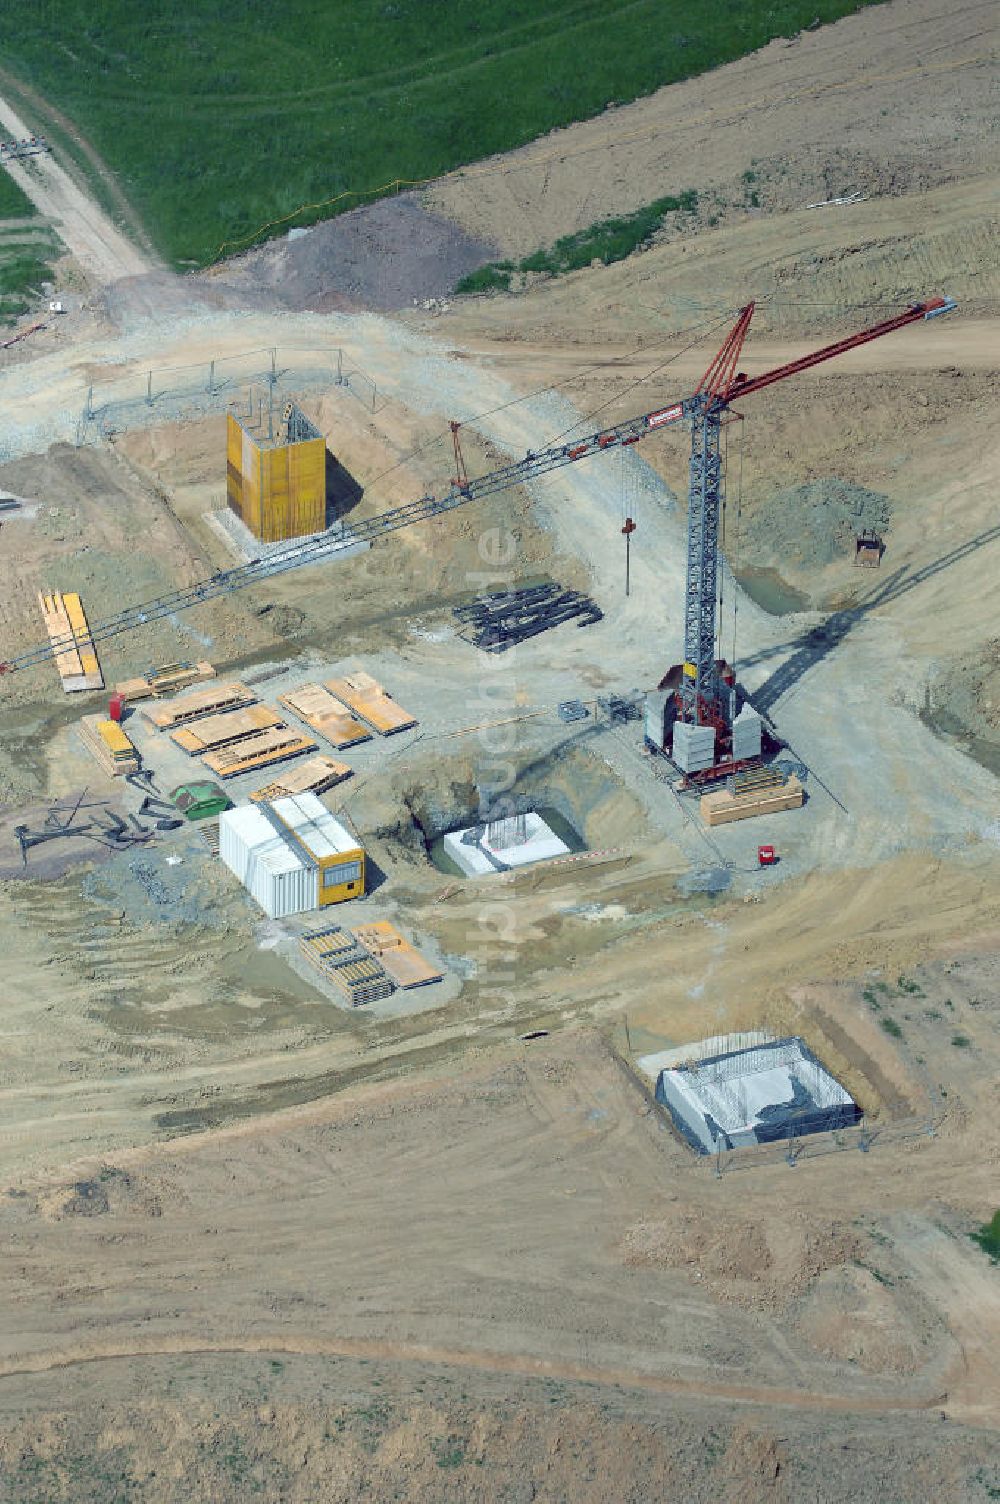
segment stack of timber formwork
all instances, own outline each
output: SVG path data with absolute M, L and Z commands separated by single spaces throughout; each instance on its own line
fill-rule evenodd
M 110 776 L 121 776 L 139 771 L 141 764 L 137 750 L 119 723 L 96 715 L 84 717 L 79 725 L 83 742 Z
M 322 793 L 352 775 L 350 767 L 322 754 L 306 761 L 295 768 L 284 771 L 277 780 L 249 794 L 249 798 L 255 802 L 269 801 L 305 792 Z
M 155 730 L 170 731 L 188 723 L 256 704 L 257 697 L 248 687 L 238 682 L 215 684 L 209 689 L 186 695 L 169 705 L 144 708 L 141 713 L 143 719 Z
M 381 735 L 389 735 L 417 725 L 417 720 L 395 703 L 381 685 L 371 676 L 364 672 L 358 671 L 351 675 L 332 679 L 326 682 L 326 688 L 355 716 L 369 725 Z
M 334 926 L 305 933 L 300 940 L 300 948 L 305 956 L 324 978 L 334 983 L 354 1007 L 390 996 L 394 990 L 393 981 L 381 964 L 359 945 L 354 935 L 338 926 Z
M 152 698 L 160 698 L 188 688 L 193 684 L 214 678 L 216 672 L 212 664 L 206 661 L 200 661 L 194 664 L 184 663 L 173 664 L 149 671 L 144 675 L 118 683 L 115 691 L 130 704 Z
M 353 717 L 343 704 L 320 684 L 304 684 L 279 696 L 279 703 L 305 722 L 309 727 L 327 740 L 338 750 L 372 738 L 369 729 Z
M 244 734 L 215 750 L 201 753 L 203 763 L 220 778 L 227 779 L 294 757 L 303 752 L 316 750 L 316 742 L 301 735 L 275 718 L 275 724 L 255 734 Z
M 86 615 L 79 595 L 74 592 L 38 593 L 38 599 L 50 640 L 56 649 L 54 660 L 65 692 L 96 690 L 105 687 Z
M 257 703 L 221 714 L 213 715 L 179 727 L 169 733 L 170 740 L 189 755 L 202 755 L 217 748 L 273 728 L 283 726 L 280 716 L 269 706 Z
M 725 789 L 703 795 L 700 800 L 700 813 L 706 824 L 712 826 L 800 807 L 804 801 L 804 788 L 793 773 L 787 780 L 777 784 L 751 786 L 747 788 Z
M 380 921 L 352 928 L 352 932 L 361 946 L 378 961 L 400 989 L 410 989 L 441 980 L 444 972 L 432 966 L 389 922 Z

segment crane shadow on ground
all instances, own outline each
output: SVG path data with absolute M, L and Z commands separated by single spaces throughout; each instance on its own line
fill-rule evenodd
M 873 612 L 923 584 L 942 571 L 960 562 L 983 547 L 1000 540 L 1000 525 L 995 525 L 973 537 L 923 568 L 908 573 L 905 567 L 897 570 L 862 601 L 833 613 L 822 623 L 808 630 L 793 640 L 764 650 L 743 660 L 740 667 L 744 669 L 791 649 L 791 655 L 749 696 L 756 710 L 768 715 L 783 697 L 812 669 L 839 647 L 860 622 Z

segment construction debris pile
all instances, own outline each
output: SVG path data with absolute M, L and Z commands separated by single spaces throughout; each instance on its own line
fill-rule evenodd
M 174 812 L 154 795 L 147 792 L 149 786 L 140 775 L 130 775 L 130 780 L 137 780 L 145 795 L 139 812 L 150 817 L 154 823 L 148 824 L 133 813 L 127 819 L 100 801 L 86 802 L 87 789 L 83 790 L 72 804 L 57 800 L 48 811 L 41 825 L 33 827 L 23 823 L 14 826 L 14 834 L 19 842 L 23 867 L 28 867 L 28 853 L 36 847 L 53 842 L 84 837 L 114 851 L 123 851 L 139 845 L 147 845 L 154 837 L 155 830 L 173 828 L 178 822 L 169 818 Z

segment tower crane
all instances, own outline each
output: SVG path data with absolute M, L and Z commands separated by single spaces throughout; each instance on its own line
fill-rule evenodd
M 300 543 L 293 542 L 247 564 L 217 573 L 198 583 L 127 609 L 90 629 L 94 643 L 137 629 L 148 623 L 376 539 L 414 523 L 443 515 L 465 504 L 536 479 L 552 471 L 619 447 L 628 446 L 685 419 L 691 423 L 684 627 L 684 659 L 675 696 L 676 723 L 681 726 L 712 733 L 710 759 L 699 766 L 712 768 L 731 758 L 731 738 L 736 696 L 732 676 L 717 656 L 719 539 L 723 486 L 720 446 L 721 428 L 733 402 L 908 325 L 942 315 L 957 306 L 952 298 L 939 297 L 913 304 L 898 315 L 751 378 L 737 370 L 755 304 L 743 306 L 726 339 L 691 396 L 583 437 L 550 447 L 478 477 L 469 478 L 461 455 L 457 424 L 451 424 L 456 454 L 456 475 L 442 497 L 428 496 Z M 0 664 L 0 675 L 23 670 L 55 657 L 74 642 L 71 637 L 49 641 Z M 679 736 L 674 728 L 674 760 Z

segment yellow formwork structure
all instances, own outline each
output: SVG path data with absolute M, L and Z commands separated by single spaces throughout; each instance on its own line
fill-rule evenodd
M 326 441 L 298 409 L 289 404 L 276 442 L 251 430 L 232 412 L 227 417 L 227 503 L 257 539 L 264 542 L 278 542 L 320 531 L 326 526 Z

